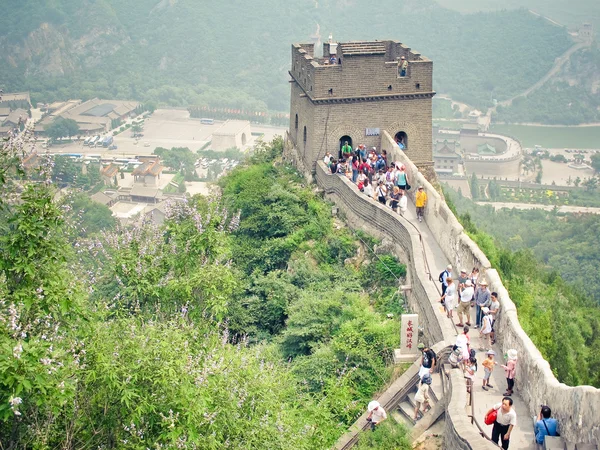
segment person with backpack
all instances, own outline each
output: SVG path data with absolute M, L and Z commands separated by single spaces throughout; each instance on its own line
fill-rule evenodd
M 419 372 L 419 378 L 422 379 L 424 375 L 433 373 L 436 362 L 436 355 L 434 351 L 423 343 L 419 343 L 417 348 L 422 351 L 422 357 L 421 366 Z
M 438 279 L 441 284 L 442 296 L 444 295 L 448 286 L 447 279 L 447 278 L 452 276 L 452 265 L 448 265 L 445 270 L 441 272 Z
M 558 431 L 558 424 L 557 420 L 551 417 L 551 408 L 545 405 L 542 405 L 540 412 L 537 417 L 537 422 L 534 417 L 534 427 L 536 443 L 541 445 L 545 444 L 544 443 L 545 436 L 560 436 L 560 433 Z

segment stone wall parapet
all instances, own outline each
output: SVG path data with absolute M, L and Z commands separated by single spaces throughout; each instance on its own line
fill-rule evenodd
M 495 326 L 497 339 L 504 354 L 508 349 L 515 348 L 519 355 L 516 377 L 516 387 L 528 406 L 531 414 L 537 413 L 541 404 L 547 404 L 552 408 L 554 417 L 559 420 L 562 435 L 568 441 L 600 444 L 600 390 L 590 386 L 568 386 L 557 380 L 549 365 L 519 323 L 517 309 L 502 282 L 498 273 L 474 241 L 468 237 L 442 197 L 419 171 L 417 167 L 399 149 L 388 133 L 384 132 L 382 139 L 382 149 L 387 150 L 389 160 L 405 164 L 411 186 L 423 185 L 429 199 L 425 212 L 425 218 L 433 236 L 450 262 L 458 270 L 478 266 L 488 282 L 490 290 L 498 292 L 501 306 Z M 415 189 L 411 189 L 408 194 L 414 200 Z

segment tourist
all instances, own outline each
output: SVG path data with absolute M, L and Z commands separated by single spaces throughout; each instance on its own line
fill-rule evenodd
M 495 409 L 497 412 L 497 417 L 493 425 L 492 434 L 492 441 L 497 444 L 501 441 L 501 445 L 504 450 L 508 450 L 509 446 L 510 435 L 513 429 L 516 425 L 517 417 L 513 407 L 513 400 L 509 397 L 504 397 L 501 403 L 496 404 L 488 411 L 486 415 L 491 414 Z
M 479 269 L 475 267 L 472 270 L 471 274 L 469 276 L 473 286 L 477 286 L 478 284 L 479 273 Z
M 469 276 L 467 274 L 466 269 L 461 269 L 460 274 L 458 278 L 458 290 L 462 290 L 465 286 L 465 283 L 468 278 L 469 280 Z
M 456 286 L 452 278 L 449 275 L 446 279 L 447 286 L 444 293 L 440 299 L 440 301 L 444 306 L 446 310 L 447 316 L 448 318 L 452 319 L 453 315 L 453 311 L 456 306 Z
M 494 325 L 497 319 L 497 315 L 500 308 L 500 304 L 498 298 L 498 294 L 495 292 L 491 292 L 491 299 L 489 309 L 492 320 L 492 331 L 490 335 L 491 342 L 492 346 L 495 342 L 495 336 Z
M 352 160 L 352 181 L 353 183 L 357 183 L 358 176 L 359 172 L 359 160 L 355 155 Z
M 452 265 L 449 264 L 444 271 L 440 274 L 439 279 L 441 283 L 442 296 L 443 295 L 444 295 L 448 285 L 447 282 L 447 278 L 452 276 Z
M 398 169 L 396 176 L 395 184 L 401 189 L 405 191 L 407 190 L 407 186 L 409 185 L 409 181 L 407 176 L 406 169 L 405 165 L 401 165 Z
M 363 191 L 362 192 L 369 197 L 373 198 L 373 189 L 370 183 L 368 178 L 367 177 L 364 181 Z
M 427 346 L 420 342 L 417 347 L 422 353 L 421 366 L 419 372 L 419 378 L 422 379 L 424 375 L 433 373 L 436 362 L 436 355 L 434 351 Z
M 494 359 L 495 354 L 494 350 L 491 349 L 487 351 L 487 358 L 483 361 L 482 366 L 484 367 L 483 390 L 488 390 L 488 388 L 494 388 L 489 382 L 492 373 L 494 368 L 494 366 L 498 364 Z
M 393 211 L 398 212 L 398 204 L 401 196 L 400 191 L 400 190 L 397 186 L 393 186 L 393 189 L 391 194 L 390 195 L 390 206 Z
M 455 368 L 462 367 L 463 356 L 463 352 L 462 348 L 456 345 L 454 345 L 450 354 L 448 360 L 452 367 Z
M 515 378 L 518 352 L 514 349 L 510 349 L 507 353 L 507 358 L 508 360 L 506 364 L 501 366 L 504 369 L 508 387 L 506 392 L 503 394 L 506 396 L 511 396 L 514 391 Z
M 345 141 L 343 146 L 341 148 L 341 152 L 342 158 L 347 159 L 351 157 L 352 155 L 352 148 L 349 144 L 348 141 Z
M 414 398 L 415 403 L 414 416 L 414 420 L 417 421 L 418 419 L 418 414 L 422 404 L 423 410 L 424 413 L 431 408 L 429 401 L 429 397 L 428 393 L 429 387 L 432 382 L 432 378 L 430 374 L 425 374 L 422 378 L 419 386 Z
M 408 208 L 408 200 L 407 196 L 404 191 L 400 189 L 399 191 L 400 193 L 400 198 L 398 206 L 398 210 L 400 215 L 404 216 Z
M 392 166 L 388 166 L 385 174 L 385 178 L 386 186 L 388 190 L 388 192 L 392 192 L 393 188 L 397 186 L 394 185 L 394 169 Z
M 368 415 L 366 419 L 370 423 L 372 431 L 375 431 L 375 427 L 385 420 L 387 419 L 387 415 L 384 409 L 378 401 L 371 401 L 368 405 Z
M 467 392 L 470 393 L 472 388 L 474 384 L 475 375 L 477 371 L 477 361 L 475 357 L 470 357 L 465 365 L 464 375 L 467 380 Z
M 332 174 L 337 174 L 338 170 L 338 165 L 335 159 L 331 158 L 331 163 L 329 167 L 331 175 Z
M 460 293 L 460 299 L 458 309 L 458 313 L 459 323 L 456 325 L 460 327 L 465 323 L 470 326 L 470 303 L 473 296 L 473 289 L 471 280 L 467 280 L 465 283 L 465 287 Z M 466 321 L 463 321 L 463 318 L 466 318 Z
M 323 160 L 324 163 L 329 167 L 333 158 L 331 153 L 329 152 L 327 152 Z
M 399 71 L 400 77 L 404 77 L 407 75 L 408 63 L 408 62 L 403 55 L 399 63 Z
M 482 310 L 483 318 L 481 324 L 480 333 L 482 341 L 482 346 L 481 344 L 480 350 L 484 350 L 486 348 L 490 348 L 492 344 L 491 343 L 491 339 L 490 337 L 492 329 L 492 318 L 489 312 L 489 307 L 483 307 Z
M 366 148 L 364 144 L 360 144 L 358 148 L 359 150 L 359 155 L 361 159 L 362 162 L 366 161 L 367 157 L 367 153 Z
M 534 428 L 536 443 L 541 445 L 545 444 L 544 443 L 545 436 L 560 436 L 558 429 L 558 424 L 557 420 L 551 417 L 551 408 L 543 404 L 537 418 L 534 418 Z
M 386 205 L 387 199 L 387 189 L 385 186 L 384 181 L 379 180 L 376 192 L 377 199 L 382 205 Z
M 481 321 L 483 316 L 482 311 L 482 307 L 489 307 L 491 301 L 491 297 L 490 292 L 487 287 L 488 285 L 485 280 L 481 280 L 474 294 L 474 299 L 476 306 L 476 321 L 475 328 L 479 328 L 481 325 Z
M 419 186 L 418 190 L 416 194 L 415 202 L 417 219 L 422 222 L 424 215 L 424 211 L 427 201 L 427 195 L 423 188 L 423 186 Z
M 463 362 L 468 362 L 470 355 L 470 338 L 468 334 L 470 330 L 468 326 L 463 326 L 463 332 L 457 336 L 455 344 L 457 347 L 461 349 L 462 359 Z

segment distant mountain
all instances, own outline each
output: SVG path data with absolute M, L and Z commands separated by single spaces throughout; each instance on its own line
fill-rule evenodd
M 269 0 L 213 2 L 192 0 L 56 0 L 49 2 L 11 0 L 0 16 L 0 85 L 6 90 L 31 90 L 34 102 L 68 98 L 117 97 L 179 105 L 205 105 L 287 110 L 289 95 L 287 82 L 291 42 L 308 42 L 318 29 L 325 40 L 331 31 L 336 40 L 397 39 L 433 59 L 436 88 L 458 100 L 482 107 L 490 103 L 492 98 L 506 98 L 533 83 L 549 69 L 554 59 L 571 45 L 566 31 L 539 19 L 523 10 L 469 15 L 465 16 L 442 8 L 430 0 L 381 0 L 376 6 L 365 0 L 302 0 L 293 3 Z

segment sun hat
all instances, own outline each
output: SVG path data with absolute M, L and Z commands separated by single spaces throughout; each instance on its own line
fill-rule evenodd
M 487 351 L 487 355 L 494 355 L 496 354 L 494 350 L 491 349 Z
M 429 385 L 433 384 L 432 383 L 432 378 L 430 374 L 424 374 L 422 378 L 422 383 Z
M 465 283 L 466 286 L 472 286 L 472 281 L 470 280 L 466 280 Z
M 464 269 L 460 269 L 462 270 L 459 272 L 463 273 L 467 273 L 468 272 Z
M 417 347 L 418 349 L 422 349 L 425 348 L 424 342 L 423 344 L 422 342 L 418 344 Z
M 487 286 L 488 285 L 487 281 L 483 280 L 479 282 L 479 285 Z
M 484 314 L 488 314 L 489 312 L 489 308 L 487 307 L 482 307 L 481 309 Z
M 448 270 L 452 270 L 452 265 L 449 264 L 446 268 Z
M 368 412 L 372 412 L 375 409 L 381 406 L 379 402 L 375 400 L 373 401 L 371 401 L 368 405 Z
M 507 352 L 507 356 L 509 360 L 516 360 L 518 355 L 518 354 L 517 350 L 513 349 L 509 349 Z

